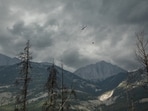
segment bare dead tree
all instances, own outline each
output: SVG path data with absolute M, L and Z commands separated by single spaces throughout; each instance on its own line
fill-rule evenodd
M 137 44 L 136 55 L 139 61 L 143 64 L 146 69 L 146 75 L 145 73 L 146 79 L 147 80 L 143 82 L 145 86 L 146 85 L 147 87 L 148 83 L 148 40 L 145 40 L 144 37 L 145 33 L 144 35 L 144 31 L 141 32 L 136 34 L 137 39 L 137 43 L 136 46 Z
M 70 88 L 72 89 L 63 89 L 62 92 L 63 90 L 62 94 L 63 92 L 62 96 L 61 100 L 62 98 L 62 103 L 58 111 L 65 111 L 63 110 L 68 111 L 69 111 L 71 104 L 70 105 L 70 101 L 72 94 L 75 98 L 76 97 L 76 93 L 74 89 Z
M 61 98 L 61 111 L 64 111 L 64 107 L 63 109 L 64 103 L 64 92 L 63 94 L 64 90 L 63 86 L 64 88 L 64 84 L 63 71 L 63 64 L 61 64 L 62 72 L 62 82 L 61 83 L 62 87 Z
M 76 95 L 74 90 L 72 88 L 71 90 L 67 89 L 64 85 L 64 79 L 63 66 L 62 64 L 61 77 L 61 84 L 58 84 L 57 75 L 58 72 L 54 64 L 52 66 L 48 68 L 49 74 L 48 80 L 47 81 L 45 85 L 45 87 L 48 91 L 48 98 L 44 103 L 42 109 L 44 111 L 68 111 L 70 104 L 68 103 L 71 97 L 71 95 Z M 58 87 L 61 86 L 61 88 Z
M 127 91 L 126 89 L 126 95 L 127 107 L 127 111 L 133 111 L 134 107 L 133 100 L 133 93 L 132 95 L 133 84 L 131 82 L 134 78 L 135 77 L 131 74 L 129 75 L 128 76 L 126 86 Z
M 76 92 L 75 91 L 72 87 L 71 85 L 71 89 L 67 89 L 64 85 L 64 77 L 63 68 L 63 64 L 61 64 L 62 73 L 61 78 L 61 105 L 58 111 L 65 111 L 63 110 L 68 111 L 69 110 L 71 103 L 70 105 L 69 101 L 72 95 L 76 98 Z
M 29 40 L 28 40 L 24 49 L 24 51 L 19 54 L 19 57 L 21 61 L 19 64 L 19 65 L 21 69 L 20 70 L 20 77 L 16 79 L 16 85 L 19 85 L 20 87 L 20 92 L 18 96 L 16 96 L 16 104 L 15 111 L 27 111 L 27 101 L 28 87 L 30 80 L 31 79 L 29 75 L 30 69 L 31 68 L 30 61 L 32 58 L 30 52 L 30 44 Z
M 57 94 L 57 71 L 54 65 L 54 63 L 52 66 L 48 68 L 49 74 L 48 80 L 47 81 L 45 85 L 46 90 L 47 88 L 48 94 L 48 98 L 43 105 L 42 110 L 45 111 L 55 111 L 57 107 L 56 106 L 56 102 L 57 98 L 56 100 Z

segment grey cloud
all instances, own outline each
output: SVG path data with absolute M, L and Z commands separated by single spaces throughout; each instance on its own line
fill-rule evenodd
M 23 21 L 19 21 L 13 25 L 12 29 L 9 29 L 8 27 L 8 29 L 12 34 L 17 35 L 23 36 L 25 32 L 26 32 L 30 31 L 26 28 L 25 29 L 24 22 Z
M 59 1 L 51 0 L 33 0 L 29 1 L 25 0 L 16 0 L 14 1 L 10 0 L 6 0 L 8 3 L 9 4 L 12 6 L 22 9 L 28 11 L 36 13 L 46 13 L 46 14 L 50 12 L 56 8 L 61 4 L 59 4 L 60 2 Z
M 66 6 L 65 9 L 65 11 L 69 13 L 73 18 L 77 20 L 83 24 L 87 24 L 89 26 L 98 27 L 98 25 L 114 25 L 120 25 L 125 24 L 129 25 L 131 24 L 142 25 L 147 24 L 148 12 L 147 13 L 148 5 L 147 7 L 148 1 L 146 0 L 123 0 L 114 0 L 110 1 L 106 0 L 95 0 L 87 1 L 81 0 L 83 1 L 69 1 Z
M 101 42 L 108 39 L 111 40 L 113 45 L 119 42 L 123 37 L 124 33 L 133 34 L 138 31 L 143 29 L 148 30 L 148 24 L 147 20 L 148 15 L 147 13 L 148 6 L 145 4 L 148 4 L 148 1 L 144 0 L 141 1 L 137 0 L 129 0 L 131 1 L 125 0 L 114 0 L 110 1 L 106 0 L 97 0 L 85 1 L 81 0 L 83 1 L 69 1 L 65 7 L 65 11 L 71 15 L 72 17 L 73 18 L 78 21 L 82 24 L 86 24 L 88 26 L 88 30 L 90 26 L 90 28 L 94 28 L 95 33 L 94 31 L 95 41 L 97 41 L 98 43 L 102 43 Z M 129 29 L 132 32 L 128 32 Z M 132 27 L 132 31 L 131 29 Z
M 64 52 L 62 56 L 62 60 L 64 64 L 67 64 L 65 65 L 75 68 L 73 69 L 77 69 L 78 68 L 86 65 L 94 62 L 95 60 L 85 57 L 81 55 L 78 49 L 74 48 L 73 49 L 69 49 Z
M 15 49 L 20 50 L 25 44 L 26 40 L 30 39 L 32 46 L 33 51 L 38 56 L 34 56 L 36 60 L 46 60 L 50 57 L 56 55 L 55 59 L 63 58 L 63 62 L 67 65 L 73 68 L 78 68 L 82 66 L 87 64 L 96 62 L 99 60 L 103 59 L 112 61 L 118 65 L 122 65 L 122 67 L 132 69 L 132 67 L 135 68 L 137 63 L 135 61 L 132 49 L 134 50 L 135 41 L 135 32 L 143 29 L 147 32 L 148 28 L 148 5 L 147 7 L 148 1 L 146 0 L 64 0 L 60 1 L 54 0 L 14 0 L 16 1 L 8 0 L 0 1 L 0 16 L 1 14 L 0 21 L 1 25 L 0 28 L 0 47 L 1 51 L 7 54 L 17 53 L 13 50 Z M 30 14 L 26 17 L 32 17 L 35 15 L 43 15 L 43 21 L 39 21 L 43 23 L 40 23 L 35 19 L 27 24 L 27 20 L 21 17 L 26 13 Z M 96 43 L 92 47 L 96 48 L 96 52 L 93 53 L 91 58 L 88 54 L 83 54 L 84 52 L 83 48 L 90 48 L 88 44 L 93 42 Z M 83 25 L 87 25 L 86 29 L 82 31 L 81 28 Z M 43 57 L 43 53 L 47 53 L 47 55 Z M 127 49 L 131 49 L 131 51 L 127 51 Z M 146 38 L 148 38 L 147 33 Z M 62 51 L 64 54 L 62 55 Z M 40 52 L 40 54 L 37 53 Z
M 115 64 L 116 64 L 121 67 L 129 71 L 134 70 L 132 69 L 136 69 L 140 67 L 140 63 L 137 61 L 136 61 L 132 58 L 115 58 L 117 59 L 113 59 Z M 135 59 L 136 59 L 136 58 L 135 57 Z
M 121 0 L 116 0 L 110 1 L 104 0 L 103 3 L 102 7 L 100 12 L 104 15 L 109 16 L 108 20 L 109 18 L 111 21 L 112 22 L 120 24 L 127 23 L 125 24 L 136 23 L 138 24 L 142 22 L 147 22 L 145 21 L 146 19 L 147 11 L 146 11 L 148 7 L 147 6 L 148 1 L 144 0 L 138 1 L 140 0 L 129 0 L 131 1 L 123 0 L 125 1 Z
M 18 36 L 26 39 L 27 40 L 25 41 L 30 40 L 32 41 L 32 45 L 36 48 L 40 48 L 41 49 L 52 45 L 53 43 L 51 42 L 53 42 L 51 38 L 52 34 L 52 32 L 48 32 L 44 30 L 44 27 L 40 27 L 39 25 L 35 24 L 31 24 L 27 26 L 26 27 L 23 21 L 18 21 L 20 22 L 15 23 L 12 28 L 13 29 L 9 29 L 8 27 L 8 29 L 13 35 L 14 36 Z
M 9 7 L 9 4 L 6 3 L 6 1 L 2 0 L 0 2 L 0 15 L 1 15 L 0 19 L 0 23 L 2 23 L 6 20 L 9 20 L 8 16 L 9 18 L 9 13 L 10 11 L 8 7 Z

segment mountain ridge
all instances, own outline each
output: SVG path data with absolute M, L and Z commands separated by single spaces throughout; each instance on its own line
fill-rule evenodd
M 19 62 L 21 61 L 15 57 L 13 58 L 12 58 L 6 55 L 0 53 L 0 66 L 11 65 L 15 64 Z
M 56 69 L 58 70 L 57 77 L 58 82 L 61 86 L 61 79 L 60 81 L 62 69 L 63 71 L 64 77 L 63 75 L 64 81 L 64 87 L 71 89 L 71 88 L 75 90 L 77 95 L 77 100 L 73 100 L 71 101 L 74 109 L 77 109 L 75 110 L 68 110 L 71 111 L 81 110 L 84 111 L 98 111 L 101 107 L 103 111 L 109 111 L 107 110 L 114 111 L 123 111 L 127 110 L 127 102 L 126 98 L 127 86 L 127 80 L 129 73 L 123 70 L 123 72 L 112 75 L 101 81 L 92 81 L 84 79 L 70 72 L 65 70 L 60 67 L 55 65 Z M 49 73 L 46 69 L 52 65 L 52 64 L 45 63 L 41 63 L 31 62 L 32 69 L 30 74 L 32 79 L 30 83 L 29 84 L 29 94 L 28 98 L 29 102 L 29 106 L 36 106 L 30 108 L 30 111 L 41 111 L 42 105 L 47 96 L 47 93 L 43 88 L 47 80 Z M 15 96 L 17 92 L 16 88 L 14 88 L 14 84 L 15 80 L 19 75 L 19 68 L 17 64 L 12 65 L 0 66 L 0 100 L 4 100 L 0 102 L 0 110 L 5 111 L 11 111 L 6 109 L 8 108 L 6 107 L 12 107 L 12 111 L 14 107 L 13 105 Z M 147 98 L 147 92 L 146 95 L 144 91 L 143 88 L 141 93 L 141 91 L 140 85 L 139 87 L 135 87 L 135 89 L 131 90 L 134 95 L 136 94 L 135 99 L 135 101 L 139 100 L 140 101 Z M 130 73 L 132 76 L 131 78 L 135 77 L 135 75 L 137 75 L 135 79 L 134 80 L 130 79 L 129 83 L 136 84 L 143 79 L 141 74 L 144 74 L 144 72 L 139 70 L 140 71 Z M 138 108 L 142 107 L 143 109 L 139 111 L 144 111 L 147 107 L 148 102 L 143 102 L 145 103 L 134 103 L 136 104 L 136 108 Z M 106 66 L 111 65 L 112 67 L 112 64 L 104 61 L 100 63 L 103 64 L 104 69 L 106 70 Z M 103 97 L 105 96 L 109 97 L 105 100 L 101 101 L 97 98 Z M 102 68 L 99 64 L 99 61 L 96 66 L 96 67 L 100 66 Z M 107 92 L 111 92 L 111 94 L 109 93 Z M 141 107 L 137 107 L 138 105 Z M 116 70 L 119 72 L 121 71 Z M 94 65 L 89 65 L 92 66 Z M 103 68 L 102 71 L 103 73 Z
M 105 61 L 100 61 L 94 64 L 91 64 L 78 69 L 74 72 L 74 73 L 80 77 L 84 78 L 82 79 L 91 80 L 100 80 L 100 81 L 112 76 L 117 74 L 119 73 L 123 73 L 121 72 L 127 73 L 127 71 L 119 67 L 120 66 L 112 65 L 112 64 Z

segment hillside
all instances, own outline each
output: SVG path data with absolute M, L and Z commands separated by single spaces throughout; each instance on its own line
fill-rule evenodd
M 82 78 L 76 75 L 75 74 L 65 70 L 63 70 L 64 77 L 64 87 L 70 90 L 71 88 L 75 90 L 77 95 L 76 99 L 72 98 L 69 102 L 71 103 L 71 107 L 69 111 L 75 111 L 79 110 L 84 111 L 96 111 L 100 110 L 105 111 L 111 110 L 109 111 L 124 111 L 131 107 L 131 98 L 133 98 L 134 107 L 138 110 L 143 111 L 147 111 L 148 107 L 147 108 L 148 102 L 148 96 L 146 91 L 141 84 L 145 77 L 144 78 L 145 71 L 142 69 L 135 71 L 129 73 L 109 63 L 104 62 L 103 65 L 98 65 L 99 69 L 102 68 L 102 71 L 99 71 L 102 73 L 104 70 L 109 68 L 109 70 L 103 73 L 104 74 L 106 73 L 107 77 L 101 80 L 96 80 L 94 81 Z M 47 94 L 46 90 L 44 88 L 46 82 L 48 77 L 48 73 L 47 68 L 51 66 L 51 64 L 49 63 L 41 63 L 31 62 L 31 66 L 32 66 L 30 74 L 31 78 L 29 85 L 28 107 L 30 111 L 40 111 L 44 101 L 46 100 Z M 19 90 L 19 88 L 15 86 L 15 80 L 19 77 L 20 67 L 16 64 L 12 65 L 8 65 L 0 66 L 0 111 L 12 111 L 14 107 L 14 103 L 15 97 Z M 60 67 L 56 66 L 57 71 L 58 69 L 57 77 L 59 88 L 61 87 L 61 78 L 62 70 Z M 117 73 L 107 73 L 113 70 L 114 69 L 118 69 L 113 71 Z M 89 66 L 94 66 L 96 69 L 96 65 L 91 65 Z M 98 75 L 100 75 L 99 72 Z M 101 63 L 96 63 L 99 64 Z M 128 99 L 126 98 L 129 97 Z M 112 70 L 111 69 L 112 66 Z

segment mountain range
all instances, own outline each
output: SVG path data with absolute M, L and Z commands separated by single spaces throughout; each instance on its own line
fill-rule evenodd
M 74 89 L 77 95 L 77 99 L 71 101 L 73 106 L 71 108 L 72 111 L 80 110 L 83 111 L 96 111 L 101 110 L 106 111 L 110 110 L 111 111 L 124 111 L 128 109 L 131 105 L 131 101 L 127 100 L 127 97 L 133 98 L 133 94 L 135 97 L 133 101 L 136 109 L 140 109 L 140 111 L 147 111 L 148 107 L 147 108 L 148 102 L 148 96 L 144 88 L 141 87 L 141 82 L 143 79 L 145 72 L 143 69 L 132 72 L 128 72 L 120 67 L 104 61 L 100 61 L 95 64 L 92 64 L 79 69 L 73 73 L 65 70 L 63 70 L 64 77 L 64 86 L 69 89 Z M 16 64 L 20 61 L 17 59 L 11 58 L 7 56 L 0 54 L 0 59 L 5 58 L 0 64 L 0 100 L 0 111 L 11 111 L 14 107 L 13 105 L 18 89 L 14 84 L 17 77 L 19 77 L 20 67 Z M 43 103 L 48 93 L 43 89 L 48 77 L 48 73 L 47 68 L 53 64 L 47 63 L 43 63 L 31 62 L 31 67 L 32 67 L 30 75 L 31 81 L 29 84 L 29 94 L 28 98 L 30 111 L 40 111 Z M 62 70 L 59 66 L 55 66 L 58 71 L 57 75 L 59 87 L 61 87 L 61 78 Z M 6 61 L 13 61 L 8 64 Z M 129 93 L 127 96 L 127 91 Z

